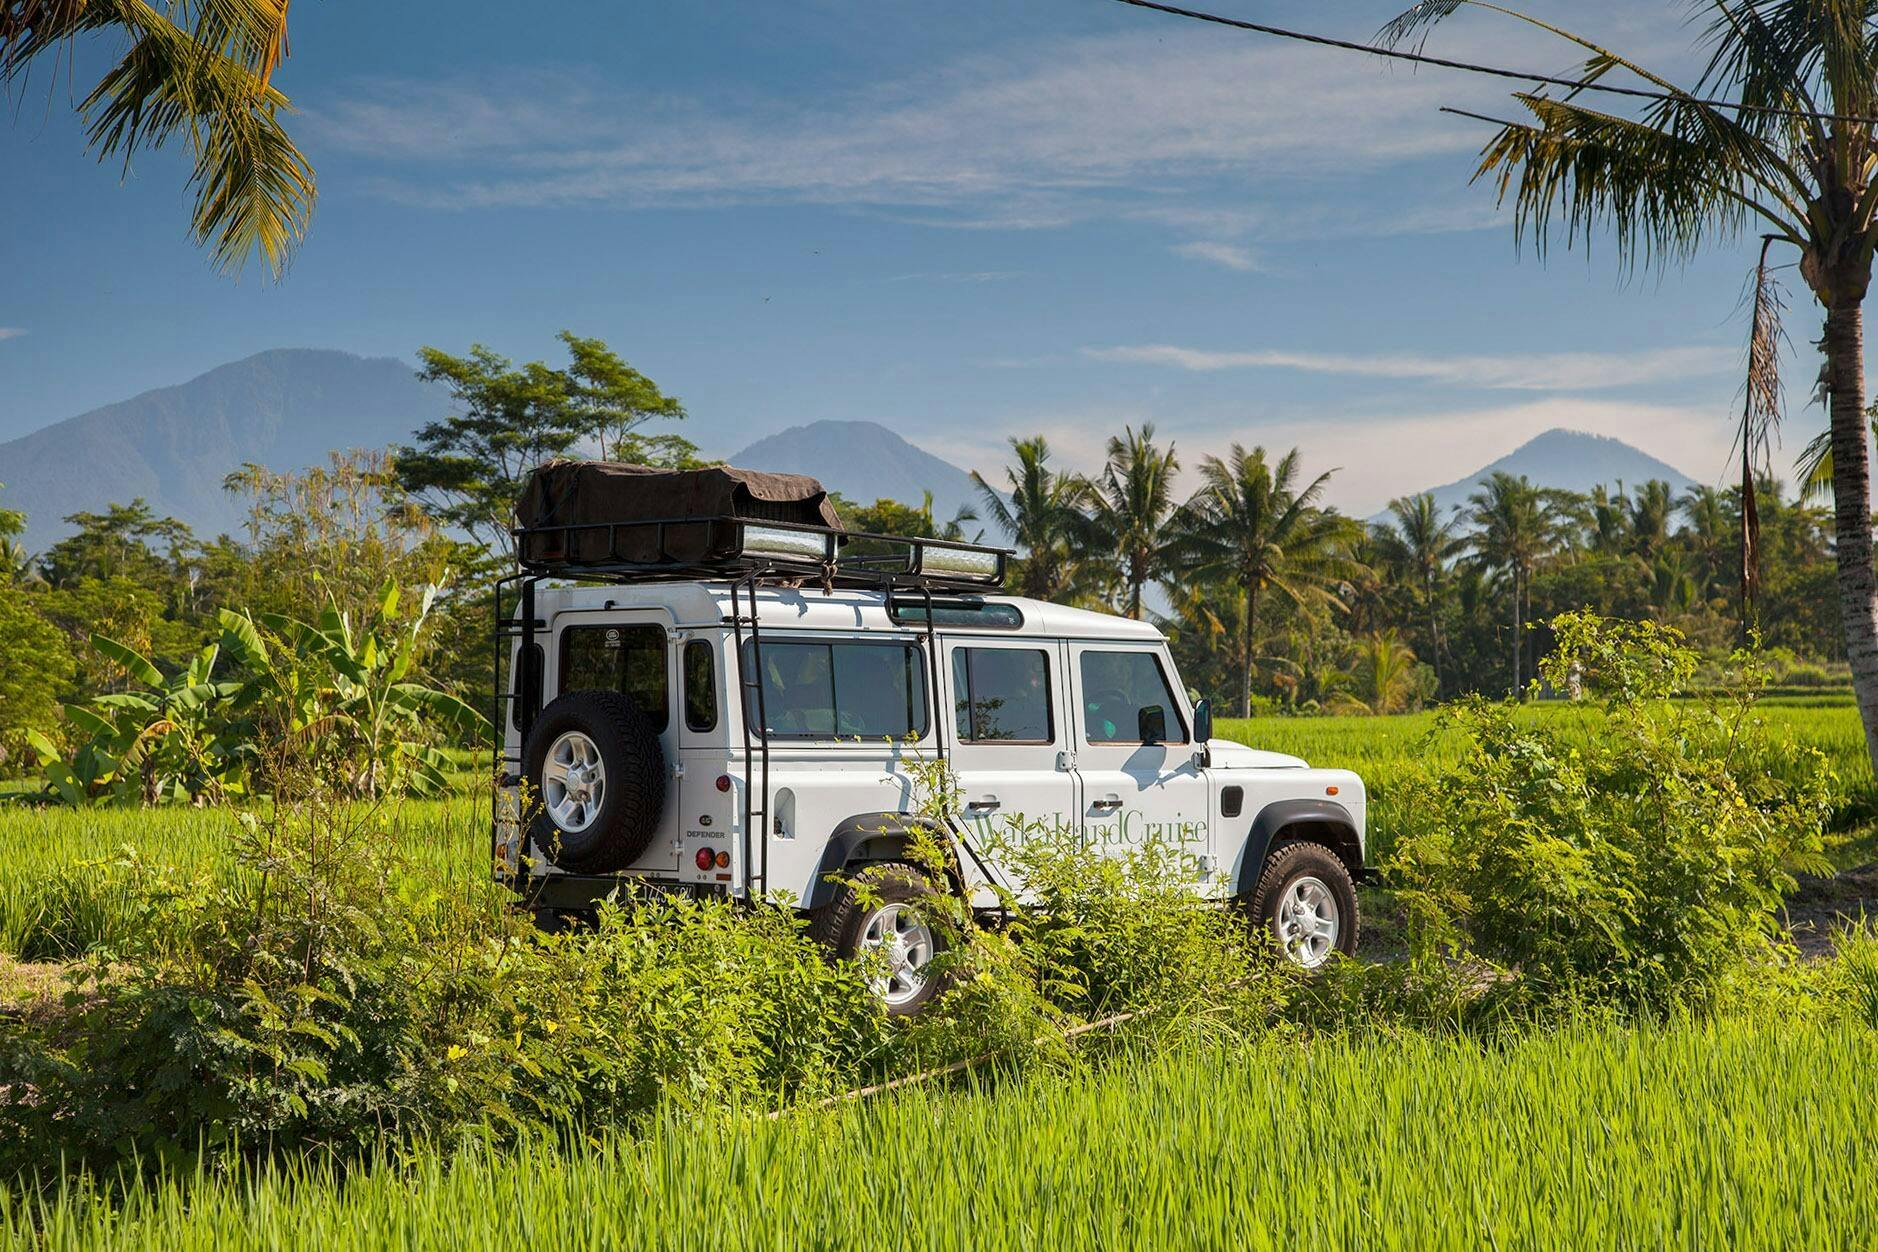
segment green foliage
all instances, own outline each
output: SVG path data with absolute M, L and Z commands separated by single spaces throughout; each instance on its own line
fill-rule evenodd
M 695 462 L 696 447 L 676 433 L 646 433 L 648 423 L 682 419 L 682 406 L 600 341 L 563 332 L 559 336 L 572 358 L 564 371 L 536 361 L 519 367 L 480 344 L 466 357 L 455 357 L 434 348 L 423 348 L 421 378 L 448 386 L 462 412 L 421 428 L 414 446 L 395 448 L 395 471 L 400 487 L 421 502 L 434 519 L 468 532 L 490 548 L 506 550 L 514 505 L 528 473 L 548 461 L 575 454 L 582 445 L 596 441 L 603 455 L 641 463 L 680 466 Z
M 485 716 L 453 695 L 414 680 L 414 662 L 437 590 L 433 585 L 408 596 L 396 582 L 385 583 L 367 619 L 355 625 L 349 614 L 330 607 L 314 625 L 279 614 L 248 615 L 221 609 L 222 638 L 197 653 L 182 671 L 167 678 L 150 658 L 107 636 L 93 635 L 92 645 L 132 686 L 66 708 L 67 719 L 86 737 L 70 758 L 45 734 L 32 735 L 53 794 L 70 805 L 94 801 L 215 803 L 245 791 L 277 793 L 292 772 L 310 767 L 327 783 L 359 797 L 401 792 L 436 793 L 447 787 L 448 760 L 434 742 L 438 728 L 459 742 L 487 734 Z M 236 677 L 216 677 L 223 656 L 232 662 Z
M 92 636 L 93 649 L 128 677 L 131 688 L 98 696 L 87 705 L 67 705 L 66 717 L 85 738 L 67 763 L 59 746 L 42 734 L 31 735 L 51 792 L 68 805 L 107 799 L 124 803 L 219 802 L 243 787 L 246 768 L 253 757 L 251 724 L 235 710 L 241 684 L 213 679 L 220 651 L 214 644 L 203 649 L 181 672 L 167 679 L 150 660 L 132 648 L 101 635 Z
M 42 1164 L 51 1151 L 74 1163 L 174 1162 L 189 1154 L 321 1148 L 351 1155 L 422 1138 L 519 1134 L 529 1127 L 626 1124 L 659 1107 L 758 1106 L 834 1093 L 860 1081 L 888 1044 L 887 1023 L 854 968 L 831 965 L 783 912 L 742 915 L 723 902 L 656 901 L 605 911 L 595 933 L 540 936 L 491 883 L 442 885 L 407 862 L 389 812 L 346 802 L 316 787 L 297 805 L 278 805 L 241 823 L 229 863 L 219 869 L 163 867 L 129 855 L 114 868 L 133 888 L 134 922 L 73 972 L 76 994 L 55 1028 L 0 1036 L 0 1091 L 31 1091 L 32 1099 L 0 1099 L 0 1175 Z
M 29 598 L 0 590 L 0 656 L 7 660 L 0 668 L 0 776 L 8 773 L 25 745 L 28 731 L 48 731 L 58 718 L 59 697 L 72 681 L 77 666 L 61 632 L 36 611 Z
M 51 1252 L 85 1249 L 233 1252 L 301 1246 L 351 1252 L 397 1242 L 417 1247 L 874 1248 L 885 1242 L 917 1248 L 1295 1247 L 1788 1249 L 1860 1246 L 1878 1223 L 1873 1122 L 1863 1101 L 1833 1082 L 1878 1068 L 1878 1035 L 1852 1027 L 1733 1021 L 1654 1028 L 1575 1028 L 1532 1033 L 1489 1048 L 1456 1038 L 1353 1036 L 1230 1048 L 1191 1047 L 1125 1061 L 1094 1074 L 1040 1074 L 941 1094 L 925 1088 L 779 1120 L 673 1112 L 633 1134 L 573 1143 L 534 1139 L 515 1148 L 446 1145 L 358 1170 L 310 1160 L 272 1169 L 164 1176 L 112 1206 L 74 1186 L 45 1197 L 0 1189 L 0 1238 Z
M 1751 656 L 1737 657 L 1739 676 L 1726 694 L 1674 701 L 1695 670 L 1696 658 L 1673 631 L 1650 624 L 1624 625 L 1581 614 L 1554 620 L 1560 647 L 1544 665 L 1548 683 L 1604 697 L 1604 714 L 1595 737 L 1568 737 L 1550 723 L 1521 719 L 1510 705 L 1468 702 L 1445 715 L 1440 733 L 1458 743 L 1458 763 L 1415 772 L 1393 801 L 1396 843 L 1388 871 L 1409 913 L 1417 953 L 1469 951 L 1515 969 L 1536 995 L 1652 1008 L 1709 1001 L 1724 978 L 1768 954 L 1776 932 L 1774 913 L 1795 869 L 1822 867 L 1823 830 L 1831 811 L 1833 776 L 1823 755 L 1772 732 L 1754 709 L 1757 682 Z

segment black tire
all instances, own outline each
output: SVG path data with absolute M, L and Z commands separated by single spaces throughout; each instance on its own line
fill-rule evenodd
M 524 764 L 536 813 L 531 826 L 535 851 L 571 873 L 609 873 L 625 868 L 644 852 L 657 830 L 665 797 L 665 763 L 657 731 L 626 694 L 603 690 L 582 690 L 562 695 L 547 706 L 537 718 L 524 747 Z M 575 825 L 555 820 L 544 772 L 550 750 L 568 736 L 584 736 L 597 753 L 605 785 L 593 812 Z
M 946 950 L 944 927 L 934 920 L 937 910 L 932 907 L 938 895 L 929 878 L 909 863 L 881 862 L 863 867 L 849 876 L 854 880 L 840 888 L 834 901 L 816 913 L 811 931 L 838 959 L 861 960 L 867 933 L 877 915 L 891 908 L 925 911 L 934 956 Z M 928 967 L 917 990 L 903 996 L 894 992 L 890 981 L 886 987 L 876 983 L 875 988 L 889 1016 L 916 1016 L 943 992 L 946 980 L 942 972 Z M 865 892 L 869 900 L 864 907 L 862 897 Z
M 1307 841 L 1282 844 L 1268 857 L 1253 892 L 1246 900 L 1247 912 L 1260 930 L 1271 937 L 1278 951 L 1293 962 L 1313 969 L 1331 956 L 1332 951 L 1354 956 L 1360 933 L 1360 912 L 1355 886 L 1348 869 L 1337 854 L 1325 846 Z M 1336 934 L 1327 951 L 1314 961 L 1288 945 L 1279 913 L 1294 885 L 1313 880 L 1325 888 L 1336 908 Z

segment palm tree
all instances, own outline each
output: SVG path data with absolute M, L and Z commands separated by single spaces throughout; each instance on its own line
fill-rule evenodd
M 1468 541 L 1481 568 L 1496 571 L 1508 577 L 1511 594 L 1512 640 L 1511 657 L 1511 690 L 1516 698 L 1521 692 L 1525 600 L 1530 596 L 1530 580 L 1542 560 L 1554 551 L 1559 541 L 1559 520 L 1554 511 L 1554 493 L 1535 488 L 1527 478 L 1500 471 L 1493 474 L 1469 500 L 1469 520 L 1475 528 Z
M 1240 716 L 1250 716 L 1258 607 L 1268 591 L 1306 612 L 1338 604 L 1337 587 L 1354 569 L 1344 550 L 1361 530 L 1354 521 L 1317 505 L 1332 474 L 1325 471 L 1299 490 L 1299 453 L 1295 448 L 1272 467 L 1262 446 L 1248 451 L 1236 443 L 1225 460 L 1208 455 L 1200 467 L 1202 486 L 1181 510 L 1174 550 L 1188 578 L 1232 584 L 1243 598 L 1239 656 Z
M 1499 128 L 1483 150 L 1476 177 L 1492 176 L 1503 202 L 1511 197 L 1518 229 L 1543 253 L 1555 232 L 1588 245 L 1608 227 L 1620 257 L 1628 261 L 1693 256 L 1709 238 L 1739 235 L 1750 222 L 1799 251 L 1801 275 L 1825 312 L 1822 385 L 1830 413 L 1839 611 L 1870 760 L 1878 769 L 1878 574 L 1874 570 L 1862 317 L 1878 247 L 1878 122 L 1878 0 L 1698 0 L 1711 19 L 1698 35 L 1706 66 L 1690 90 L 1580 36 L 1484 0 L 1424 0 L 1383 30 L 1388 43 L 1425 36 L 1429 26 L 1467 4 L 1485 7 L 1558 35 L 1587 54 L 1582 77 L 1589 82 L 1625 70 L 1662 95 L 1629 117 L 1587 107 L 1576 91 L 1563 98 L 1536 90 L 1515 94 L 1530 120 L 1485 119 Z M 1724 97 L 1738 108 L 1704 102 Z
M 1451 515 L 1444 519 L 1432 492 L 1391 500 L 1388 507 L 1394 523 L 1382 529 L 1386 558 L 1412 578 L 1428 625 L 1430 654 L 1438 686 L 1440 681 L 1441 637 L 1439 623 L 1440 587 L 1446 580 L 1450 563 L 1466 544 L 1457 531 L 1457 520 Z
M 1172 443 L 1162 450 L 1153 443 L 1154 426 L 1146 422 L 1138 433 L 1132 428 L 1108 441 L 1106 465 L 1090 493 L 1092 546 L 1116 566 L 1128 615 L 1139 620 L 1143 615 L 1143 588 L 1161 578 L 1165 574 L 1169 536 L 1165 525 L 1177 506 L 1172 487 L 1179 463 Z
M 1696 556 L 1701 567 L 1704 598 L 1710 597 L 1725 578 L 1737 522 L 1725 493 L 1712 486 L 1694 486 L 1676 505 L 1688 523 L 1680 534 Z
M 1643 484 L 1642 488 L 1625 498 L 1629 518 L 1628 527 L 1631 552 L 1647 562 L 1652 561 L 1669 543 L 1671 521 L 1675 510 L 1672 489 L 1666 481 L 1652 480 Z
M 976 471 L 971 474 L 986 508 L 987 519 L 1014 540 L 1023 551 L 1018 583 L 1023 594 L 1036 599 L 1059 599 L 1069 594 L 1077 576 L 1075 554 L 1082 545 L 1088 522 L 1083 510 L 1090 495 L 1086 481 L 1074 475 L 1058 474 L 1048 466 L 1050 451 L 1042 435 L 1026 439 L 1010 439 L 1019 464 L 1005 469 L 1009 495 L 994 488 Z
M 1408 711 L 1415 704 L 1420 693 L 1416 673 L 1417 657 L 1393 629 L 1368 636 L 1358 644 L 1351 671 L 1353 689 L 1332 699 L 1328 706 L 1335 712 L 1360 712 L 1381 716 Z
M 288 0 L 7 0 L 0 4 L 0 86 L 22 81 L 34 63 L 70 66 L 76 47 L 100 32 L 127 35 L 129 46 L 79 104 L 90 146 L 102 160 L 120 157 L 127 165 L 134 154 L 180 139 L 193 161 L 191 230 L 223 270 L 234 270 L 256 252 L 278 278 L 308 224 L 316 192 L 312 168 L 285 134 L 280 118 L 291 106 L 270 81 L 286 50 Z

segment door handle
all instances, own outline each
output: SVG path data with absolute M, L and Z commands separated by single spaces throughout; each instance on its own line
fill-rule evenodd
M 1120 798 L 1112 797 L 1107 797 L 1091 801 L 1091 808 L 1100 813 L 1111 813 L 1121 808 L 1123 802 Z
M 987 797 L 970 801 L 967 806 L 968 810 L 979 813 L 986 813 L 994 811 L 1001 807 L 1001 801 L 996 797 Z

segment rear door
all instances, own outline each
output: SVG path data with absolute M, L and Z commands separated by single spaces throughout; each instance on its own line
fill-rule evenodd
M 672 643 L 670 614 L 663 610 L 609 610 L 560 613 L 553 619 L 553 671 L 547 678 L 543 697 L 549 701 L 567 692 L 595 689 L 616 691 L 628 695 L 657 728 L 668 772 L 667 799 L 658 832 L 626 872 L 670 874 L 678 867 L 679 841 L 678 789 L 670 783 L 670 772 L 680 760 L 676 707 L 678 660 Z
M 1202 886 L 1211 883 L 1209 779 L 1195 762 L 1189 713 L 1173 684 L 1173 672 L 1160 647 L 1136 644 L 1070 643 L 1067 669 L 1074 691 L 1078 820 L 1092 847 L 1115 855 L 1157 841 L 1175 849 L 1184 861 L 1184 876 Z
M 943 643 L 944 666 L 951 693 L 950 757 L 961 791 L 963 825 L 1006 887 L 1021 891 L 1022 884 L 1007 858 L 998 854 L 1000 843 L 1044 834 L 1059 835 L 1074 828 L 1075 784 L 1067 762 L 1070 739 L 1069 705 L 1062 683 L 1063 644 L 1053 640 L 953 637 Z

